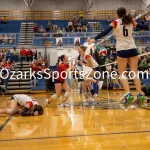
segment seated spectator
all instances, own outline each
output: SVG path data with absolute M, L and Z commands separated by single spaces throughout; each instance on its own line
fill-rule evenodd
M 23 46 L 22 49 L 20 51 L 21 61 L 27 61 L 26 55 L 26 51 Z
M 143 47 L 142 50 L 141 54 L 142 52 L 142 54 L 146 53 L 145 49 Z
M 147 70 L 148 64 L 147 64 L 145 59 L 142 59 L 141 64 L 140 62 L 139 69 L 140 71 L 144 71 Z
M 4 39 L 4 43 L 7 44 L 8 42 L 8 38 L 7 34 L 5 34 Z
M 39 52 L 38 55 L 38 60 L 42 60 L 41 59 L 43 60 L 43 58 L 41 54 L 41 52 Z
M 26 54 L 27 56 L 27 61 L 29 62 L 33 61 L 33 53 L 31 49 L 28 49 Z
M 60 33 L 61 35 L 62 32 L 60 28 L 58 28 L 57 33 Z
M 82 32 L 83 30 L 81 26 L 78 26 L 77 28 L 77 32 Z
M 42 25 L 41 24 L 39 31 L 41 33 L 45 32 L 44 31 L 44 29 Z
M 6 16 L 4 16 L 3 20 L 2 18 L 2 23 L 5 24 L 9 21 L 7 20 Z
M 6 55 L 6 61 L 11 60 L 9 61 L 13 61 L 13 56 L 11 52 L 10 51 L 9 49 Z
M 14 49 L 12 53 L 13 55 L 13 60 L 17 62 L 18 60 L 19 62 L 19 53 L 16 49 L 16 47 L 14 47 Z
M 113 53 L 111 49 L 109 56 L 108 54 L 108 58 L 111 63 L 115 61 L 115 59 L 116 59 L 114 54 Z
M 82 32 L 87 32 L 88 29 L 86 25 L 84 25 L 82 29 L 84 31 Z
M 3 35 L 1 33 L 0 35 L 0 43 L 1 45 L 4 41 Z
M 38 33 L 38 27 L 36 23 L 34 25 L 34 33 Z
M 72 29 L 73 23 L 71 20 L 68 22 L 68 26 L 70 32 Z
M 66 31 L 64 27 L 62 31 L 64 34 Z
M 0 75 L 0 92 L 3 96 L 6 91 L 5 84 L 4 86 L 4 81 L 1 77 Z
M 13 44 L 14 42 L 14 38 L 12 34 L 11 34 L 9 38 L 8 39 L 9 44 Z
M 4 55 L 3 50 L 0 50 L 0 61 L 1 63 L 4 58 Z
M 47 26 L 46 31 L 50 31 L 52 26 L 51 22 L 49 21 Z
M 145 48 L 146 53 L 147 52 L 150 52 L 150 45 L 147 45 Z
M 105 43 L 105 48 L 107 49 L 107 53 L 109 56 L 111 48 L 112 47 L 110 47 L 108 42 Z

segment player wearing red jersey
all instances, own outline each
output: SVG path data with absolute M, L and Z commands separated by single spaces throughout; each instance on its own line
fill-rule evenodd
M 58 68 L 58 77 L 59 78 L 55 79 L 55 86 L 56 94 L 53 95 L 50 99 L 50 100 L 46 100 L 46 105 L 48 102 L 49 104 L 51 100 L 56 100 L 59 99 L 59 98 L 61 95 L 62 90 L 65 90 L 65 92 L 62 103 L 61 102 L 61 106 L 65 106 L 63 107 L 69 106 L 66 103 L 67 100 L 70 94 L 71 90 L 68 84 L 65 79 L 66 79 L 67 75 L 69 72 L 74 70 L 76 65 L 76 62 L 73 66 L 69 67 L 68 62 L 68 57 L 64 55 L 63 54 L 60 58 L 61 62 Z

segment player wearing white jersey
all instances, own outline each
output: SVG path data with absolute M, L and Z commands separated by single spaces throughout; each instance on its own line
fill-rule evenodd
M 20 113 L 18 111 L 19 106 L 20 107 L 24 109 L 21 112 L 22 116 L 34 116 L 41 115 L 43 114 L 43 110 L 42 106 L 40 106 L 38 102 L 32 97 L 24 94 L 16 94 L 12 96 L 10 100 L 11 100 L 11 107 L 8 109 L 6 109 L 0 110 L 0 114 L 8 114 L 8 115 Z
M 90 91 L 92 95 L 93 101 L 95 100 L 94 91 L 92 85 L 89 83 L 93 82 L 91 83 L 97 83 L 99 84 L 99 88 L 100 90 L 102 85 L 100 81 L 93 79 L 95 77 L 97 70 L 99 73 L 100 69 L 98 63 L 96 62 L 90 54 L 86 53 L 86 47 L 82 46 L 81 45 L 78 49 L 79 54 L 83 57 L 84 62 L 82 61 L 78 62 L 83 66 L 85 66 L 85 71 L 83 68 L 84 76 L 85 74 L 84 79 L 86 85 Z M 86 68 L 87 67 L 89 68 Z
M 128 80 L 124 75 L 123 73 L 125 72 L 127 68 L 127 64 L 129 64 L 130 70 L 137 74 L 138 72 L 137 67 L 138 69 L 138 55 L 135 43 L 132 35 L 133 33 L 133 29 L 134 27 L 142 29 L 148 29 L 149 20 L 150 20 L 149 18 L 145 18 L 147 19 L 147 21 L 145 25 L 141 24 L 137 24 L 134 20 L 132 20 L 131 16 L 126 15 L 126 9 L 122 7 L 117 9 L 117 20 L 113 21 L 109 26 L 109 28 L 104 31 L 96 36 L 95 38 L 91 40 L 91 43 L 94 43 L 96 40 L 101 38 L 108 34 L 112 29 L 116 37 L 116 44 L 117 56 L 118 66 L 119 72 L 123 86 L 126 92 L 126 93 L 123 97 L 123 101 L 121 102 L 127 106 L 132 102 L 134 98 L 130 91 Z M 140 79 L 136 76 L 134 79 L 135 86 L 138 93 L 137 96 L 138 104 L 142 104 L 144 102 L 145 98 L 144 94 L 141 90 L 141 84 Z

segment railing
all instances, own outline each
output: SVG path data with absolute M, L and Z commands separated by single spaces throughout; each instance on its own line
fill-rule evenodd
M 69 20 L 73 18 L 73 16 L 78 17 L 80 16 L 80 10 L 78 11 L 46 11 L 21 11 L 17 10 L 19 11 L 0 11 L 0 17 L 1 19 L 4 15 L 5 16 L 9 19 L 7 20 Z M 94 11 L 84 12 L 84 18 L 90 20 L 100 20 L 107 19 L 108 17 L 108 15 L 111 19 L 116 17 L 116 10 L 96 10 Z M 140 13 L 142 11 L 140 10 L 136 10 L 136 13 Z M 129 10 L 128 12 L 130 12 Z
M 94 32 L 85 32 L 81 33 L 64 33 L 60 34 L 56 33 L 44 33 L 44 35 L 40 33 L 37 33 L 33 34 L 33 46 L 36 47 L 44 47 L 45 45 L 45 44 L 49 47 L 56 47 L 59 40 L 61 40 L 63 44 L 63 46 L 74 46 L 76 41 L 79 40 L 79 43 L 82 45 L 89 37 L 91 38 L 95 37 L 98 33 Z M 133 36 L 137 45 L 145 45 L 150 44 L 150 31 L 141 31 L 139 32 L 135 32 Z M 8 37 L 12 34 L 14 40 L 12 44 L 9 43 L 4 41 L 4 38 L 0 39 L 0 46 L 1 48 L 10 47 L 16 46 L 17 48 L 19 45 L 19 41 L 20 33 L 5 33 L 1 33 L 2 36 L 7 35 Z M 108 41 L 113 44 L 117 41 L 116 40 L 114 36 Z M 109 39 L 105 39 L 106 42 Z M 30 35 L 29 33 L 28 35 Z M 9 39 L 7 40 L 9 41 Z M 21 48 L 21 45 L 20 46 Z

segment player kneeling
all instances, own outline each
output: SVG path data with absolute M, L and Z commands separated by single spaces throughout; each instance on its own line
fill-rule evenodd
M 38 102 L 32 97 L 24 94 L 16 94 L 12 96 L 10 100 L 11 100 L 10 107 L 11 108 L 0 110 L 0 114 L 6 114 L 10 115 L 15 114 L 20 114 L 18 110 L 18 108 L 19 108 L 23 109 L 21 111 L 22 116 L 36 116 L 41 115 L 43 114 L 43 110 L 42 106 L 40 106 Z

